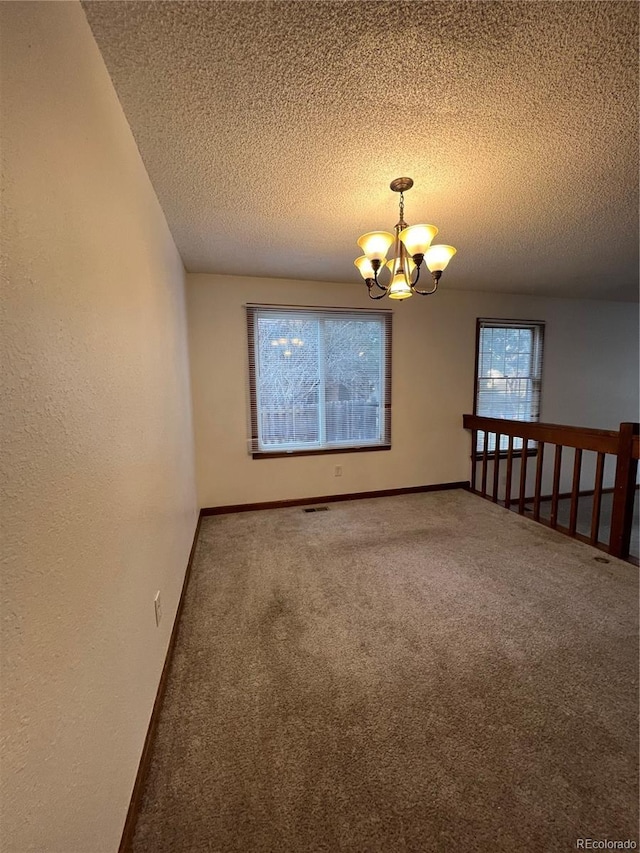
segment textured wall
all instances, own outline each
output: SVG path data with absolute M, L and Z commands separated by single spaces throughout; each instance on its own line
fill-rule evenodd
M 602 301 L 548 299 L 500 294 L 448 291 L 445 283 L 434 297 L 415 297 L 400 305 L 387 304 L 394 309 L 392 450 L 388 452 L 344 454 L 338 458 L 344 472 L 341 480 L 334 477 L 335 456 L 253 460 L 247 453 L 247 347 L 243 305 L 248 302 L 372 307 L 364 286 L 220 276 L 187 275 L 187 294 L 199 505 L 210 506 L 392 488 L 469 479 L 470 438 L 461 425 L 461 415 L 473 409 L 475 328 L 477 316 L 546 320 L 542 420 L 603 428 L 616 428 L 621 420 L 638 420 L 638 306 Z
M 81 7 L 73 3 L 1 3 L 2 48 L 4 318 L 2 383 L 4 456 L 2 465 L 4 554 L 2 602 L 4 720 L 2 848 L 7 853 L 114 853 L 118 844 L 174 616 L 196 520 L 184 298 L 184 269 Z M 163 593 L 164 619 L 155 627 L 153 600 L 157 588 Z

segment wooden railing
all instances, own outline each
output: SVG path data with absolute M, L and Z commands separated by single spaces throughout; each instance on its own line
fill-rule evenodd
M 587 542 L 617 557 L 628 559 L 633 521 L 633 511 L 640 444 L 638 423 L 621 423 L 619 431 L 599 430 L 560 425 L 488 418 L 468 414 L 463 416 L 463 426 L 472 432 L 472 452 L 471 491 L 481 496 L 534 519 L 562 532 Z M 607 542 L 599 542 L 602 496 L 606 492 L 614 492 L 609 537 Z M 577 532 L 579 499 L 585 495 L 593 495 L 590 532 L 588 536 Z M 570 492 L 561 492 L 562 459 L 564 448 L 573 448 L 573 462 Z M 552 482 L 550 494 L 543 495 L 543 476 L 546 445 L 554 445 Z M 583 489 L 583 454 L 586 450 L 596 454 L 592 489 Z M 607 454 L 615 458 L 615 473 L 610 487 L 603 486 Z M 558 523 L 559 503 L 563 498 L 570 498 L 569 522 L 566 526 Z M 517 497 L 513 496 L 514 461 L 519 465 Z M 546 501 L 551 502 L 549 519 L 541 517 L 541 504 Z M 533 475 L 534 482 L 533 495 L 527 495 L 527 479 Z M 501 461 L 506 463 L 504 486 L 501 490 Z M 535 458 L 535 473 L 529 471 L 528 459 Z

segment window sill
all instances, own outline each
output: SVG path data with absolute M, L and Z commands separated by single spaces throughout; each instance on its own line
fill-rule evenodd
M 289 450 L 291 451 L 282 450 L 256 451 L 251 454 L 253 459 L 266 459 L 322 455 L 365 452 L 384 451 L 391 450 L 391 444 L 386 444 L 382 445 L 372 445 L 330 448 L 299 450 Z

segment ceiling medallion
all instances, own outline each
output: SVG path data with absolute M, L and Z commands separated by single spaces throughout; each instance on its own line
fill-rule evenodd
M 450 245 L 430 245 L 438 230 L 435 226 L 423 224 L 408 226 L 404 219 L 404 193 L 413 186 L 413 179 L 406 177 L 394 179 L 390 185 L 392 191 L 400 193 L 399 208 L 399 220 L 395 227 L 395 235 L 384 231 L 370 232 L 360 237 L 357 243 L 365 254 L 354 261 L 366 283 L 369 297 L 373 299 L 388 298 L 402 300 L 415 294 L 430 295 L 436 292 L 441 274 L 457 250 Z M 431 273 L 433 281 L 433 289 L 423 290 L 416 288 L 423 260 Z M 390 270 L 390 281 L 386 286 L 379 282 L 378 273 L 384 265 Z M 392 260 L 387 261 L 385 254 L 394 243 Z

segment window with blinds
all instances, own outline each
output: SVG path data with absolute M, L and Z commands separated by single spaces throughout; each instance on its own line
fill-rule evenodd
M 544 328 L 544 322 L 479 319 L 477 327 L 477 348 L 474 413 L 479 416 L 526 421 L 538 421 L 540 410 Z M 489 433 L 487 450 L 495 452 L 495 434 Z M 479 431 L 477 451 L 484 450 L 485 434 Z M 500 450 L 508 450 L 508 436 L 501 436 Z M 514 438 L 514 449 L 522 449 L 522 439 Z M 535 443 L 530 442 L 529 447 L 535 447 Z
M 384 449 L 390 447 L 391 360 L 391 312 L 358 310 L 295 308 L 249 305 L 247 311 L 250 387 L 251 431 L 251 452 L 256 456 L 363 449 Z

